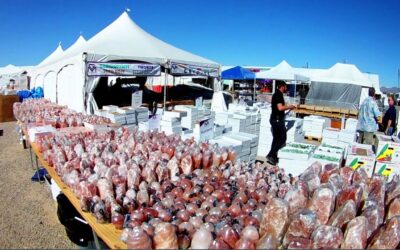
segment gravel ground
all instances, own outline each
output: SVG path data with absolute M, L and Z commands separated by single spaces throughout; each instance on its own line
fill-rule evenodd
M 31 167 L 28 150 L 24 150 L 15 130 L 16 122 L 10 122 L 8 123 L 0 123 L 0 130 L 4 129 L 4 135 L 0 137 L 0 244 L 0 248 L 27 248 L 31 249 L 36 248 L 50 248 L 75 249 L 78 247 L 68 239 L 65 232 L 64 226 L 59 223 L 56 211 L 57 207 L 56 202 L 52 199 L 50 191 L 47 185 L 30 181 L 34 171 Z

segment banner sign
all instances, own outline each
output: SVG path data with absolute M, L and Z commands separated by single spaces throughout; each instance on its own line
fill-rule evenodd
M 218 72 L 218 68 L 204 67 L 191 65 L 185 64 L 171 63 L 171 74 L 174 75 L 181 75 L 202 76 L 217 77 L 219 76 Z
M 107 63 L 91 62 L 87 62 L 87 75 L 90 76 L 161 76 L 161 66 L 154 64 L 140 64 L 134 63 L 136 64 L 120 63 Z

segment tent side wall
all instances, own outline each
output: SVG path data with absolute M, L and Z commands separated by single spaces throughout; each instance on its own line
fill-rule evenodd
M 319 82 L 312 82 L 308 93 L 306 99 L 306 104 L 332 107 L 336 107 L 352 109 L 358 109 L 359 105 L 362 86 L 350 84 L 333 83 Z
M 46 98 L 52 101 L 52 102 L 56 102 L 56 72 L 54 71 L 50 71 L 45 74 L 43 82 L 44 98 Z
M 66 105 L 70 108 L 76 111 L 81 112 L 85 112 L 84 103 L 84 97 L 85 99 L 84 90 L 85 78 L 84 73 L 84 69 L 85 65 L 81 58 L 80 54 L 79 56 L 75 57 L 73 61 L 63 65 L 59 70 L 57 76 L 57 100 L 60 105 Z

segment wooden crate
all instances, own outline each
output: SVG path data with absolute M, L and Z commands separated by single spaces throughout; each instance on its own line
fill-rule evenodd
M 354 115 L 357 116 L 358 114 L 358 110 L 354 109 L 351 109 L 349 112 L 350 115 Z
M 16 95 L 0 95 L 0 122 L 5 122 L 14 121 L 16 120 L 13 113 L 13 105 L 15 102 L 19 102 L 19 97 Z
M 345 108 L 341 108 L 340 111 L 342 114 L 349 114 L 350 110 Z

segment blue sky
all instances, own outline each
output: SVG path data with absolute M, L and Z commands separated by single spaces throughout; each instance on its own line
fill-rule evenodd
M 131 9 L 130 15 L 139 25 L 150 33 L 173 45 L 216 61 L 224 65 L 257 65 L 274 66 L 282 60 L 287 60 L 292 66 L 303 67 L 308 62 L 310 67 L 327 68 L 338 62 L 355 63 L 363 72 L 379 73 L 382 86 L 397 86 L 397 71 L 400 66 L 400 0 L 334 0 L 251 0 L 90 0 L 0 0 L 0 67 L 10 63 L 17 65 L 35 65 L 52 52 L 60 41 L 64 49 L 71 45 L 81 32 L 87 40 L 119 16 L 126 7 Z

